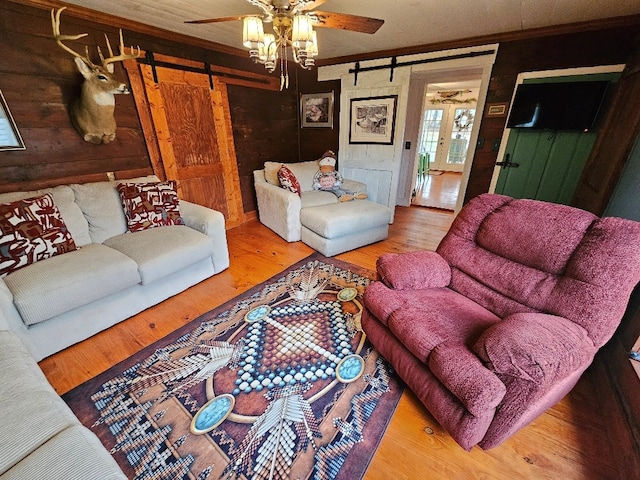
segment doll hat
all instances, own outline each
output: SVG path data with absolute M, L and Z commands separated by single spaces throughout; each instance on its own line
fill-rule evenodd
M 329 150 L 327 150 L 322 156 L 320 160 L 319 161 L 319 165 L 322 166 L 330 166 L 335 167 L 336 163 L 336 155 L 333 151 Z

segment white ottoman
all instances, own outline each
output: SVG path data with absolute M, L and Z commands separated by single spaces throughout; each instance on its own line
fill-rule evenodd
M 303 208 L 300 213 L 301 227 L 301 241 L 328 257 L 385 239 L 388 235 L 388 226 L 391 219 L 392 211 L 386 206 L 366 200 L 354 200 L 354 201 L 329 204 Z

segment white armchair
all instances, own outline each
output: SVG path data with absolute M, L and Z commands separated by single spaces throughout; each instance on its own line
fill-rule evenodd
M 318 160 L 288 164 L 284 164 L 296 177 L 302 189 L 301 195 L 286 190 L 274 182 L 273 171 L 265 173 L 265 169 L 254 171 L 254 181 L 260 222 L 275 232 L 288 242 L 293 242 L 301 240 L 301 228 L 300 213 L 303 208 L 329 204 L 338 203 L 338 199 L 333 193 L 313 190 L 313 178 L 319 168 Z M 366 184 L 352 180 L 344 179 L 343 184 L 344 189 L 366 193 Z M 279 163 L 268 162 L 267 168 L 279 168 Z

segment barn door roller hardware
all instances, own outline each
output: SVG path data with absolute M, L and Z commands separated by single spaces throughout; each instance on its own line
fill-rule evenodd
M 269 82 L 265 79 L 260 79 L 248 76 L 244 76 L 241 71 L 237 70 L 237 74 L 216 67 L 207 62 L 203 62 L 203 67 L 197 67 L 162 61 L 158 61 L 155 57 L 153 52 L 147 51 L 144 58 L 137 58 L 137 62 L 151 66 L 154 83 L 158 83 L 157 67 L 161 67 L 184 71 L 206 74 L 209 78 L 210 89 L 214 91 L 214 84 L 213 77 L 216 76 L 239 79 L 255 83 L 264 84 Z
M 358 74 L 361 72 L 390 69 L 390 82 L 393 81 L 394 70 L 399 67 L 403 67 L 438 62 L 442 61 L 476 57 L 494 54 L 495 50 L 485 50 L 438 57 L 426 59 L 403 62 L 398 62 L 396 56 L 391 57 L 390 63 L 387 65 L 379 65 L 367 67 L 361 67 L 359 62 L 355 62 L 355 68 L 349 69 L 349 73 L 354 73 L 354 87 L 357 83 Z

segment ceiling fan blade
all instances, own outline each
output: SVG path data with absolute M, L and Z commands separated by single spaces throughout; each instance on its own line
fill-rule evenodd
M 384 20 L 348 14 L 328 12 L 321 12 L 315 11 L 310 14 L 318 20 L 313 26 L 347 30 L 371 34 L 375 33 L 383 25 Z
M 309 11 L 314 9 L 320 6 L 326 2 L 326 0 L 316 0 L 307 5 L 301 10 L 303 11 Z
M 194 24 L 201 24 L 214 23 L 230 21 L 240 20 L 244 19 L 247 15 L 237 16 L 223 17 L 208 19 L 186 21 L 183 23 Z

